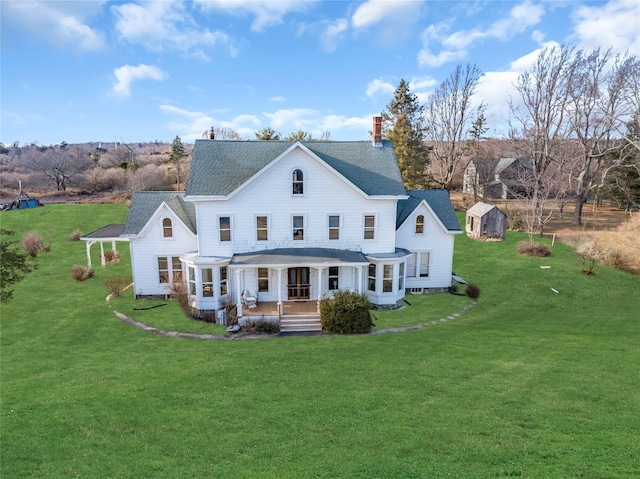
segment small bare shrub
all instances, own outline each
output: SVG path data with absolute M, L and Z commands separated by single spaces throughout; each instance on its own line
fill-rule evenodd
M 72 278 L 79 282 L 84 281 L 94 276 L 94 271 L 83 266 L 76 265 L 71 268 L 71 274 Z
M 480 294 L 480 289 L 477 285 L 473 284 L 469 284 L 466 289 L 466 294 L 469 298 L 473 300 L 477 300 Z
M 22 245 L 25 251 L 33 258 L 37 257 L 39 251 L 43 250 L 43 242 L 41 237 L 37 233 L 33 232 L 29 232 L 23 237 L 22 241 Z
M 107 278 L 104 282 L 110 294 L 114 297 L 119 297 L 126 287 L 132 282 L 131 278 L 117 277 L 113 277 L 111 278 Z
M 79 241 L 82 234 L 80 230 L 76 230 L 68 237 L 69 241 Z
M 189 297 L 187 287 L 185 283 L 181 281 L 176 282 L 172 282 L 170 286 L 170 295 L 171 299 L 177 300 L 185 316 L 189 317 L 193 317 L 193 313 L 192 308 L 189 303 Z
M 269 321 L 264 319 L 261 319 L 253 321 L 249 321 L 244 325 L 242 329 L 247 333 L 268 334 L 275 334 L 280 332 L 280 329 L 278 323 Z
M 519 253 L 531 256 L 542 257 L 546 257 L 551 255 L 551 250 L 547 245 L 539 243 L 533 242 L 519 242 L 517 249 Z
M 110 250 L 108 250 L 104 252 L 104 258 L 106 263 L 110 264 L 114 263 L 118 263 L 120 260 L 120 254 L 116 251 Z

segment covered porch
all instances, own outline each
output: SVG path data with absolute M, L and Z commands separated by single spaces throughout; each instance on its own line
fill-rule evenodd
M 129 239 L 121 237 L 124 228 L 124 224 L 111 224 L 78 238 L 86 243 L 87 265 L 88 269 L 92 269 L 91 248 L 95 243 L 99 243 L 100 247 L 100 260 L 102 268 L 105 268 L 106 262 L 104 243 L 111 243 L 111 251 L 117 254 L 116 242 L 129 242 Z
M 363 273 L 370 261 L 360 252 L 338 250 L 323 248 L 280 248 L 276 249 L 234 255 L 229 264 L 230 274 L 234 280 L 235 300 L 238 310 L 238 316 L 262 316 L 276 318 L 295 315 L 319 315 L 319 301 L 325 296 L 330 296 L 333 291 L 340 289 L 350 289 L 361 293 L 364 287 Z M 243 291 L 248 291 L 257 301 L 257 306 L 249 308 L 243 298 Z

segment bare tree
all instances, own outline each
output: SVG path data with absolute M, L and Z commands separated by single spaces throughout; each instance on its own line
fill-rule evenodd
M 545 223 L 544 204 L 549 194 L 546 190 L 550 181 L 546 178 L 550 163 L 559 162 L 560 147 L 567 137 L 569 130 L 565 116 L 567 101 L 567 83 L 573 64 L 574 46 L 562 46 L 542 49 L 531 69 L 522 73 L 518 78 L 515 85 L 517 97 L 509 102 L 510 110 L 514 121 L 510 135 L 517 150 L 531 162 L 531 210 L 536 215 L 537 231 L 542 234 Z
M 567 106 L 567 117 L 571 130 L 571 138 L 577 145 L 579 152 L 576 163 L 576 172 L 574 225 L 582 225 L 582 208 L 588 197 L 598 182 L 598 178 L 603 168 L 605 156 L 620 144 L 614 136 L 621 128 L 632 112 L 628 109 L 633 105 L 625 95 L 629 92 L 628 84 L 634 81 L 634 74 L 637 70 L 638 61 L 635 56 L 614 56 L 610 50 L 603 51 L 596 49 L 588 53 L 581 51 L 577 52 L 567 82 L 568 101 Z M 609 169 L 618 165 L 609 165 Z
M 448 78 L 443 81 L 439 87 L 429 99 L 425 111 L 425 138 L 432 150 L 431 161 L 431 169 L 433 180 L 443 188 L 450 189 L 456 169 L 463 157 L 467 146 L 466 140 L 468 136 L 473 119 L 471 113 L 471 100 L 482 77 L 482 73 L 476 65 L 468 64 L 464 67 L 458 65 Z M 477 109 L 477 119 L 483 112 L 484 108 L 481 104 Z
M 35 152 L 32 161 L 32 168 L 39 171 L 54 183 L 58 191 L 65 191 L 74 177 L 81 173 L 89 167 L 90 163 L 85 154 L 80 148 L 69 149 L 58 147 L 52 147 L 43 152 Z

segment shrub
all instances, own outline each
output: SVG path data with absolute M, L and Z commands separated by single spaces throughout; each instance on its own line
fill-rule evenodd
M 23 237 L 22 241 L 22 245 L 25 251 L 33 258 L 37 257 L 38 252 L 43 249 L 43 243 L 42 239 L 38 234 L 33 232 L 29 232 Z
M 71 268 L 71 274 L 72 278 L 79 282 L 84 281 L 94 276 L 93 270 L 83 266 L 76 265 Z
M 249 321 L 243 326 L 243 330 L 248 333 L 275 334 L 281 332 L 278 323 L 270 321 L 263 319 L 259 319 L 261 320 Z
M 473 300 L 477 300 L 480 294 L 480 289 L 477 285 L 473 284 L 469 284 L 466 289 L 466 294 L 469 298 Z
M 189 303 L 189 297 L 187 287 L 184 282 L 180 281 L 176 282 L 172 282 L 170 286 L 170 295 L 171 299 L 177 300 L 185 316 L 189 317 L 193 317 L 193 310 Z
M 525 254 L 531 256 L 542 257 L 546 257 L 551 255 L 551 250 L 547 245 L 539 243 L 533 242 L 519 242 L 517 249 L 520 254 Z
M 79 241 L 82 234 L 80 230 L 76 230 L 68 237 L 69 241 Z
M 371 307 L 370 303 L 366 295 L 353 292 L 340 290 L 335 292 L 333 299 L 323 298 L 320 304 L 321 319 L 323 330 L 331 333 L 342 334 L 361 334 L 368 333 L 372 327 L 372 323 L 369 311 Z
M 132 280 L 131 278 L 117 277 L 113 277 L 111 278 L 107 278 L 104 282 L 110 294 L 114 297 L 120 297 L 121 294 L 128 285 L 131 284 Z
M 104 252 L 104 256 L 105 262 L 109 264 L 114 263 L 116 263 L 120 261 L 120 254 L 116 251 L 110 250 L 108 250 Z

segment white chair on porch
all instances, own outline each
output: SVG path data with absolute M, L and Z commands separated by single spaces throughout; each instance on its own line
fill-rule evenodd
M 243 305 L 249 308 L 249 309 L 253 309 L 257 308 L 257 298 L 253 295 L 247 290 L 244 290 L 242 294 Z

